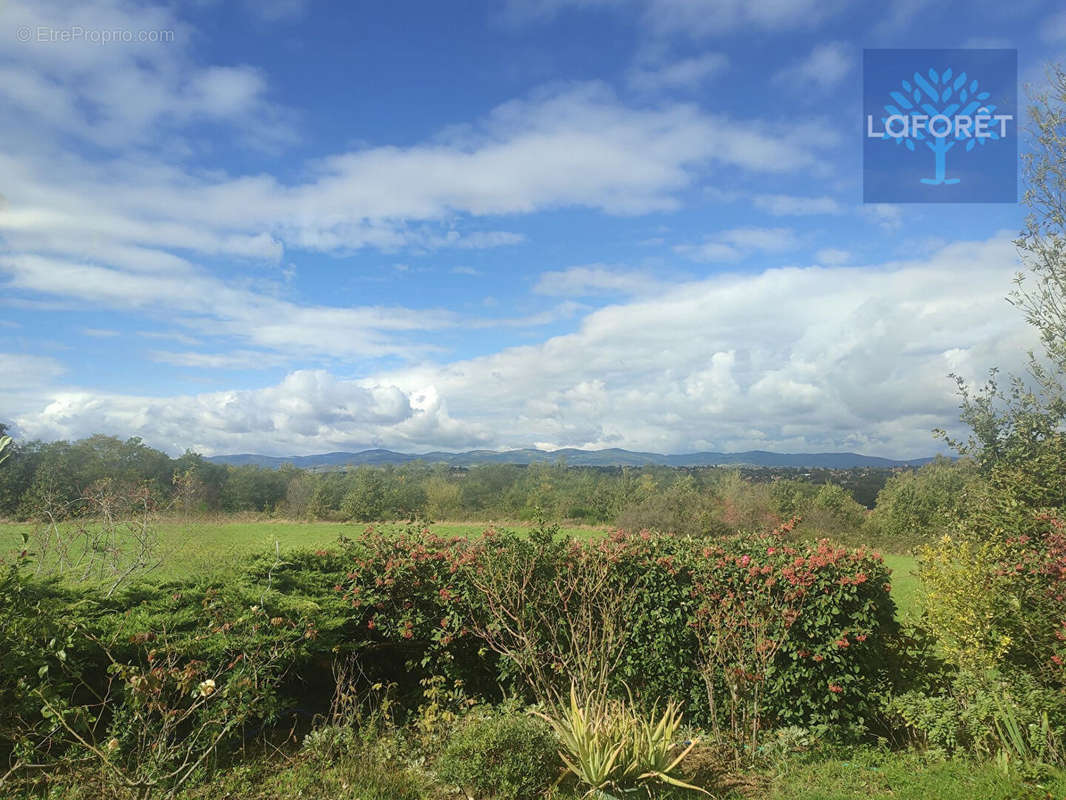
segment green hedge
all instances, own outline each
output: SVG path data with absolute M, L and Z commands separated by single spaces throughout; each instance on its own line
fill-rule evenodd
M 95 641 L 108 643 L 112 658 L 138 665 L 163 637 L 170 651 L 207 664 L 228 664 L 237 652 L 264 647 L 281 635 L 298 640 L 276 695 L 278 712 L 306 714 L 327 709 L 333 694 L 331 664 L 339 658 L 356 657 L 365 680 L 396 685 L 395 698 L 410 710 L 423 702 L 421 680 L 434 675 L 460 681 L 468 695 L 495 702 L 507 694 L 538 699 L 526 677 L 539 666 L 565 692 L 574 670 L 551 649 L 561 641 L 581 653 L 584 634 L 573 626 L 574 608 L 607 596 L 615 606 L 584 618 L 594 624 L 602 613 L 624 622 L 624 646 L 615 653 L 592 653 L 593 659 L 617 657 L 609 672 L 610 691 L 650 704 L 660 698 L 677 698 L 690 721 L 707 725 L 711 718 L 701 660 L 701 642 L 751 621 L 744 608 L 781 605 L 795 615 L 789 626 L 770 619 L 768 632 L 777 644 L 772 659 L 760 673 L 763 719 L 771 724 L 859 726 L 870 720 L 890 679 L 897 637 L 887 569 L 876 554 L 817 545 L 792 546 L 775 533 L 720 540 L 621 534 L 581 543 L 541 530 L 530 536 L 491 531 L 479 539 L 443 539 L 418 530 L 387 536 L 371 531 L 331 549 L 249 559 L 227 576 L 140 584 L 107 598 L 21 578 L 9 566 L 1 593 L 4 604 L 0 640 L 12 663 L 0 673 L 0 693 L 13 718 L 0 717 L 0 738 L 11 736 L 15 716 L 35 716 L 30 689 L 45 682 L 61 693 L 64 671 L 106 680 L 107 661 Z M 536 644 L 525 664 L 493 649 L 494 619 L 485 589 L 511 591 L 519 578 L 527 583 L 519 612 Z M 559 587 L 573 588 L 570 610 L 564 612 Z M 250 612 L 283 624 L 247 625 Z M 725 675 L 715 673 L 710 681 L 721 694 Z
M 476 693 L 487 691 L 493 684 L 507 692 L 521 692 L 523 667 L 509 658 L 493 656 L 478 632 L 494 625 L 483 591 L 488 563 L 490 576 L 520 574 L 532 587 L 524 596 L 526 621 L 565 627 L 568 618 L 559 608 L 558 587 L 590 561 L 600 563 L 607 576 L 604 590 L 624 602 L 629 635 L 611 680 L 617 694 L 629 690 L 642 699 L 673 697 L 685 702 L 690 719 L 708 721 L 707 694 L 700 668 L 700 638 L 713 634 L 705 623 L 708 613 L 717 614 L 716 625 L 730 625 L 730 615 L 718 613 L 724 601 L 732 604 L 736 624 L 745 625 L 745 607 L 764 602 L 767 609 L 786 605 L 795 616 L 792 625 L 775 627 L 781 642 L 764 675 L 764 708 L 771 720 L 787 724 L 863 724 L 878 707 L 877 691 L 885 684 L 896 627 L 887 569 L 877 554 L 831 547 L 828 543 L 795 547 L 774 534 L 744 536 L 707 545 L 706 540 L 620 533 L 591 543 L 492 532 L 479 540 L 442 539 L 423 532 L 394 537 L 370 533 L 355 543 L 344 591 L 364 649 L 378 653 L 389 650 L 403 662 L 393 664 L 394 674 L 440 674 L 463 681 Z M 547 657 L 553 632 L 533 630 Z M 510 573 L 497 567 L 502 556 L 515 566 Z M 559 674 L 560 689 L 570 678 Z

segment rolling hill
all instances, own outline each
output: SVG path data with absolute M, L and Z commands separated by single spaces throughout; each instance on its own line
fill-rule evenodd
M 456 453 L 434 452 L 419 454 L 401 453 L 383 449 L 373 449 L 356 452 L 339 452 L 302 456 L 269 456 L 253 454 L 218 455 L 206 459 L 216 463 L 236 465 L 254 465 L 275 469 L 287 463 L 303 469 L 327 469 L 345 466 L 401 464 L 419 460 L 429 463 L 444 463 L 453 466 L 474 466 L 480 464 L 514 464 L 553 463 L 562 458 L 568 466 L 635 466 L 658 465 L 679 467 L 729 465 L 746 466 L 843 469 L 857 467 L 883 467 L 916 466 L 929 462 L 931 458 L 901 460 L 846 452 L 826 453 L 775 453 L 767 451 L 750 451 L 733 453 L 701 452 L 682 454 L 664 454 L 630 451 L 622 449 L 585 450 L 570 448 L 550 451 L 528 448 L 504 451 L 476 450 Z

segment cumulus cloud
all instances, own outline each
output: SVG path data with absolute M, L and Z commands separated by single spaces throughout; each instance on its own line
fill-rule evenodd
M 161 398 L 102 394 L 65 390 L 54 393 L 38 413 L 16 419 L 21 433 L 28 438 L 79 438 L 97 431 L 142 431 L 150 442 L 176 453 L 188 446 L 207 454 L 219 452 L 219 448 L 246 451 L 267 449 L 277 453 L 313 450 L 328 441 L 339 447 L 402 446 L 430 441 L 467 442 L 483 440 L 487 434 L 475 424 L 458 422 L 450 417 L 445 403 L 430 386 L 409 394 L 392 385 L 359 384 L 318 370 L 303 370 L 290 373 L 278 384 L 264 389 L 217 392 Z
M 978 381 L 992 365 L 1019 372 L 1027 350 L 1037 344 L 1034 333 L 1003 299 L 1017 260 L 1007 235 L 986 241 L 953 243 L 922 259 L 864 267 L 792 267 L 690 281 L 668 291 L 588 312 L 574 333 L 468 360 L 412 366 L 350 382 L 322 372 L 297 372 L 269 389 L 159 398 L 134 397 L 67 390 L 39 391 L 37 404 L 23 405 L 15 421 L 29 436 L 70 437 L 101 431 L 136 435 L 176 451 L 191 445 L 208 452 L 310 453 L 372 444 L 412 451 L 547 443 L 586 447 L 616 446 L 671 452 L 760 448 L 783 451 L 844 449 L 910 457 L 928 454 L 936 448 L 930 429 L 957 425 L 957 401 L 948 372 Z M 49 380 L 55 365 L 43 364 L 37 380 Z
M 222 171 L 194 171 L 133 149 L 132 136 L 159 130 L 163 117 L 111 121 L 130 135 L 112 139 L 99 126 L 108 115 L 70 116 L 62 125 L 79 126 L 81 136 L 120 148 L 121 154 L 88 157 L 62 145 L 61 124 L 41 119 L 18 126 L 41 132 L 0 155 L 4 203 L 0 210 L 0 279 L 20 300 L 60 302 L 69 307 L 172 314 L 174 322 L 204 337 L 228 337 L 244 349 L 303 355 L 426 357 L 434 346 L 414 342 L 410 334 L 455 326 L 458 316 L 445 311 L 384 307 L 314 305 L 287 298 L 284 285 L 275 282 L 289 248 L 345 255 L 357 249 L 466 250 L 520 245 L 525 234 L 507 230 L 469 230 L 471 217 L 526 214 L 574 206 L 623 216 L 678 208 L 680 194 L 718 169 L 773 174 L 818 169 L 835 136 L 817 123 L 801 123 L 786 136 L 773 124 L 718 115 L 685 103 L 663 103 L 652 108 L 627 105 L 606 85 L 593 82 L 545 88 L 499 106 L 469 125 L 453 127 L 410 147 L 363 147 L 307 162 L 292 183 L 268 174 L 229 175 Z M 41 62 L 41 48 L 17 50 L 10 42 L 0 44 L 0 62 L 62 90 L 76 106 L 83 96 L 105 97 L 87 77 L 105 69 L 121 71 L 129 59 L 156 65 L 141 77 L 166 98 L 171 74 L 180 75 L 182 97 L 194 97 L 199 114 L 254 113 L 265 88 L 259 75 L 240 67 L 205 67 L 187 74 L 179 68 L 185 55 L 113 48 L 63 48 L 54 61 Z M 564 305 L 522 317 L 472 322 L 513 326 L 545 324 L 577 313 L 575 306 Z M 150 17 L 122 18 L 122 27 L 179 26 L 165 9 Z M 217 258 L 238 269 L 260 270 L 262 279 L 212 272 L 205 264 Z M 165 353 L 163 358 L 224 365 L 219 356 Z M 132 10 L 96 0 L 109 25 Z M 28 19 L 38 11 L 18 4 L 14 16 Z M 48 103 L 47 95 L 30 93 L 25 101 Z M 47 4 L 40 15 L 61 13 Z M 123 100 L 135 106 L 136 92 Z

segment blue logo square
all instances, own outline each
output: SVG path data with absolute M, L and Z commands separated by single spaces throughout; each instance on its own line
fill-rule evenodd
M 1008 49 L 866 49 L 863 56 L 863 201 L 867 203 L 966 203 L 1017 202 L 1018 142 L 1017 95 L 1017 50 Z

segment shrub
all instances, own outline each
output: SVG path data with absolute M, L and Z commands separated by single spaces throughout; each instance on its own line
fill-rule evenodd
M 740 685 L 729 692 L 747 703 L 762 702 L 756 716 L 766 716 L 778 724 L 864 727 L 876 709 L 875 696 L 885 677 L 890 639 L 897 631 L 887 569 L 879 556 L 862 549 L 853 551 L 832 546 L 826 541 L 794 548 L 773 536 L 751 537 L 702 551 L 696 588 L 701 601 L 695 621 L 700 636 L 704 677 Z M 718 647 L 727 638 L 729 645 Z
M 361 743 L 354 728 L 346 725 L 330 724 L 315 729 L 306 734 L 302 743 L 302 749 L 313 758 L 323 761 L 331 761 L 348 754 L 357 748 Z
M 784 597 L 796 617 L 788 627 L 769 630 L 764 640 L 773 642 L 773 652 L 755 670 L 762 720 L 807 726 L 830 722 L 863 726 L 877 708 L 875 694 L 887 680 L 888 650 L 896 630 L 887 569 L 876 554 L 833 547 L 826 543 L 791 546 L 778 535 L 735 537 L 709 546 L 699 539 L 620 533 L 586 543 L 551 537 L 533 540 L 493 532 L 479 540 L 446 540 L 415 532 L 398 537 L 365 536 L 352 547 L 357 556 L 345 586 L 354 621 L 352 628 L 369 634 L 360 646 L 390 680 L 402 674 L 411 682 L 434 674 L 461 681 L 469 694 L 493 697 L 500 686 L 513 692 L 532 685 L 540 700 L 552 700 L 574 676 L 585 681 L 582 691 L 603 689 L 622 697 L 628 686 L 637 698 L 672 697 L 683 703 L 690 720 L 710 723 L 707 682 L 725 692 L 722 665 L 701 658 L 701 641 L 749 621 L 758 596 L 772 599 L 772 609 Z M 743 638 L 737 642 L 742 652 L 760 643 Z M 597 686 L 597 675 L 606 675 L 606 687 Z M 710 621 L 708 615 L 722 609 L 727 612 Z
M 981 674 L 962 670 L 947 691 L 937 694 L 915 691 L 904 693 L 888 702 L 886 710 L 922 744 L 951 753 L 962 751 L 986 757 L 1001 752 L 1021 752 L 1037 760 L 1056 762 L 1062 759 L 1061 743 L 1066 732 L 1066 694 L 1043 687 L 1024 673 L 1015 672 L 1009 676 L 993 672 Z M 1023 732 L 1023 742 L 1013 741 L 1007 733 L 1011 729 Z
M 984 537 L 975 532 L 964 538 L 945 537 L 938 545 L 922 549 L 919 570 L 928 593 L 927 620 L 945 652 L 959 667 L 978 671 L 1008 667 L 1025 671 L 1050 686 L 1063 686 L 1066 672 L 1066 525 L 1053 514 L 1032 514 L 1018 526 L 1030 532 L 1001 538 L 997 535 Z
M 965 490 L 976 485 L 976 475 L 973 463 L 967 460 L 953 462 L 946 458 L 939 458 L 915 471 L 903 471 L 891 477 L 877 496 L 876 506 L 868 518 L 864 533 L 880 541 L 884 546 L 899 550 L 933 542 L 952 529 Z
M 135 657 L 118 658 L 110 642 L 103 642 L 88 634 L 82 634 L 102 652 L 107 670 L 69 670 L 59 686 L 45 684 L 34 690 L 46 716 L 65 735 L 73 761 L 95 761 L 114 783 L 142 800 L 164 793 L 171 795 L 222 751 L 238 745 L 248 724 L 271 722 L 279 707 L 278 685 L 304 639 L 313 635 L 313 627 L 304 628 L 281 616 L 273 616 L 260 606 L 245 610 L 236 617 L 208 591 L 203 598 L 203 619 L 196 638 L 215 640 L 203 660 L 190 656 L 187 642 L 172 643 L 165 630 L 139 633 L 131 644 Z M 61 693 L 68 682 L 74 686 L 73 696 Z
M 471 798 L 493 797 L 502 800 L 527 800 L 544 792 L 558 776 L 560 763 L 556 752 L 557 742 L 546 724 L 527 715 L 507 714 L 484 717 L 472 716 L 464 722 L 450 739 L 436 766 L 437 774 L 444 783 L 461 787 Z

